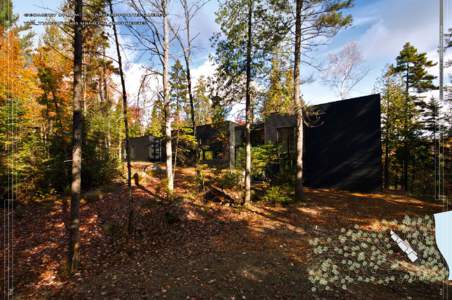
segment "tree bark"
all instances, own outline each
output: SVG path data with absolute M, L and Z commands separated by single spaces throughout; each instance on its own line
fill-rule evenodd
M 186 69 L 186 73 L 187 85 L 190 107 L 192 128 L 193 136 L 195 140 L 195 166 L 198 167 L 200 157 L 199 148 L 199 142 L 197 138 L 196 132 L 196 128 L 194 100 L 192 89 L 191 66 L 190 68 L 191 54 L 191 44 L 190 21 L 190 9 L 186 0 L 180 1 L 182 2 L 184 10 L 186 33 L 187 47 L 185 48 L 181 39 L 179 39 L 180 45 L 184 50 L 184 58 Z M 199 177 L 199 171 L 197 167 L 197 172 Z
M 409 65 L 407 62 L 406 67 L 406 84 L 405 89 L 406 87 L 405 93 L 406 93 L 405 97 L 404 124 L 403 126 L 404 130 L 404 137 L 403 162 L 402 179 L 403 177 L 402 183 L 402 187 L 403 191 L 408 192 L 408 164 L 409 160 L 408 137 L 408 120 L 409 116 L 408 115 L 409 93 Z
M 185 0 L 184 6 L 184 10 L 186 30 L 187 49 L 184 52 L 184 58 L 186 66 L 186 71 L 187 85 L 190 105 L 191 113 L 191 118 L 193 130 L 193 135 L 195 139 L 196 143 L 196 165 L 199 160 L 199 146 L 196 134 L 195 110 L 194 105 L 194 99 L 192 89 L 191 70 L 190 66 L 191 54 L 191 45 L 190 22 L 190 10 L 186 1 Z
M 68 262 L 69 271 L 73 273 L 78 270 L 80 262 L 80 207 L 82 156 L 82 131 L 83 125 L 82 102 L 82 82 L 81 78 L 82 72 L 83 47 L 82 26 L 82 14 L 83 0 L 75 0 L 75 11 L 74 40 L 73 44 L 74 50 L 74 60 L 73 70 L 74 74 L 73 83 L 73 140 L 72 163 L 71 203 L 71 213 L 70 220 Z
M 389 188 L 389 181 L 390 183 L 389 174 L 389 165 L 390 167 L 389 158 L 389 140 L 390 140 L 389 136 L 390 132 L 389 128 L 390 124 L 389 109 L 389 97 L 386 101 L 386 120 L 385 141 L 385 149 L 384 170 L 384 188 L 387 189 Z
M 248 15 L 248 26 L 247 49 L 246 72 L 246 105 L 245 110 L 246 114 L 245 133 L 246 140 L 245 143 L 246 158 L 245 159 L 245 191 L 244 202 L 248 204 L 251 200 L 251 134 L 252 111 L 251 102 L 251 93 L 250 89 L 251 79 L 251 66 L 252 38 L 252 28 L 253 6 L 253 0 L 249 0 Z
M 390 183 L 389 174 L 389 164 L 390 166 L 389 157 L 389 151 L 388 138 L 386 138 L 385 145 L 385 150 L 384 169 L 384 188 L 387 189 L 389 188 L 389 181 Z
M 169 30 L 167 10 L 167 0 L 162 0 L 163 26 L 164 35 L 163 38 L 163 94 L 164 98 L 165 120 L 165 133 L 166 141 L 165 140 L 166 157 L 167 188 L 169 196 L 173 195 L 174 185 L 173 169 L 172 160 L 172 152 L 171 129 L 171 115 L 170 106 L 169 83 L 168 79 L 169 61 Z
M 303 140 L 304 136 L 303 127 L 303 106 L 300 91 L 300 74 L 301 52 L 301 25 L 303 0 L 296 0 L 296 9 L 295 32 L 294 66 L 294 103 L 297 119 L 296 136 L 297 140 L 296 143 L 296 171 L 295 194 L 295 200 L 304 200 L 303 175 Z
M 126 90 L 125 81 L 122 64 L 122 59 L 118 37 L 113 10 L 112 1 L 110 0 L 108 1 L 113 30 L 118 61 L 119 69 L 122 91 L 122 99 L 123 115 L 125 130 L 125 146 L 127 166 L 127 174 L 128 196 L 128 233 L 131 234 L 133 230 L 133 202 L 131 180 L 131 168 L 130 147 L 129 138 L 128 115 L 127 93 Z

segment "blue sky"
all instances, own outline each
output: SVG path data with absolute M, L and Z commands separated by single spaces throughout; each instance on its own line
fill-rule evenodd
M 347 43 L 354 41 L 358 44 L 364 57 L 365 65 L 370 71 L 363 81 L 355 87 L 350 96 L 358 96 L 372 93 L 376 78 L 380 76 L 385 65 L 392 63 L 405 42 L 410 42 L 423 52 L 427 52 L 430 59 L 437 61 L 438 30 L 439 0 L 356 0 L 355 5 L 350 11 L 354 19 L 353 25 L 339 33 L 327 46 L 323 46 L 311 54 L 319 62 L 324 61 L 329 53 L 337 51 Z M 193 23 L 193 33 L 199 33 L 199 37 L 196 42 L 197 49 L 193 59 L 194 68 L 193 73 L 196 78 L 202 75 L 208 76 L 213 70 L 213 65 L 208 60 L 208 55 L 211 50 L 209 39 L 214 32 L 218 31 L 214 13 L 217 8 L 217 2 L 211 0 L 202 10 Z M 330 101 L 337 98 L 333 90 L 322 84 L 318 77 L 317 71 L 305 65 L 302 69 L 304 75 L 314 75 L 315 82 L 302 87 L 302 92 L 305 99 L 312 104 Z M 44 8 L 57 9 L 61 4 L 62 0 L 14 0 L 15 13 L 19 14 L 23 22 L 22 14 L 33 12 L 47 12 Z M 135 82 L 139 81 L 140 64 L 146 63 L 141 56 L 128 50 L 129 67 L 127 75 L 134 88 L 138 88 Z M 452 0 L 445 0 L 445 29 L 451 27 L 452 5 Z M 174 21 L 178 20 L 178 14 L 176 9 L 171 16 Z M 37 33 L 42 32 L 42 28 L 34 28 Z M 437 67 L 430 71 L 437 75 Z M 116 12 L 122 12 L 119 7 Z M 447 57 L 452 57 L 448 52 Z

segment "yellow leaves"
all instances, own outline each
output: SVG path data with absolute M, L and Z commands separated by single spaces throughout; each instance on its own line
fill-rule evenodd
M 36 72 L 32 67 L 26 64 L 24 54 L 21 48 L 19 39 L 14 31 L 9 31 L 0 36 L 0 105 L 7 99 L 15 99 L 20 100 L 27 111 L 35 106 L 36 104 L 34 100 L 39 91 L 36 80 Z

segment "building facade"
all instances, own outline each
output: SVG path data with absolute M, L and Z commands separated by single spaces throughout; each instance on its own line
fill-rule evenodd
M 380 190 L 382 185 L 380 102 L 380 95 L 371 95 L 362 97 L 332 102 L 309 107 L 305 115 L 304 134 L 304 160 L 303 167 L 306 186 L 318 188 L 332 188 L 355 191 L 371 192 Z M 205 163 L 227 167 L 235 167 L 237 154 L 244 145 L 245 137 L 245 126 L 229 121 L 220 124 L 201 125 L 197 127 L 197 137 L 201 150 L 201 160 Z M 251 139 L 253 146 L 268 144 L 280 145 L 280 162 L 293 169 L 296 150 L 296 119 L 295 115 L 272 114 L 263 121 L 252 125 Z M 164 141 L 151 136 L 137 137 L 130 140 L 132 161 L 165 161 Z

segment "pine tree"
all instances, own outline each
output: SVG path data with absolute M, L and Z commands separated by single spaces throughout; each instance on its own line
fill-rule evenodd
M 71 201 L 71 210 L 69 244 L 68 258 L 69 269 L 71 273 L 78 271 L 80 260 L 80 208 L 82 160 L 82 131 L 83 125 L 82 102 L 82 74 L 83 52 L 82 13 L 83 0 L 76 0 L 74 11 L 74 40 L 73 91 L 73 125 L 72 129 L 73 133 L 72 168 Z
M 405 90 L 405 106 L 403 130 L 404 147 L 403 154 L 403 174 L 402 186 L 403 190 L 408 191 L 409 187 L 409 173 L 408 175 L 412 147 L 415 145 L 415 139 L 418 134 L 417 130 L 420 128 L 419 121 L 419 115 L 425 107 L 425 102 L 415 94 L 436 88 L 433 83 L 434 76 L 428 73 L 427 69 L 436 65 L 433 62 L 427 59 L 426 53 L 419 53 L 417 49 L 409 43 L 406 43 L 396 59 L 396 65 L 390 65 L 389 74 L 400 74 L 403 78 Z M 413 106 L 415 110 L 409 110 Z
M 342 28 L 347 26 L 351 23 L 352 19 L 350 15 L 344 16 L 342 11 L 352 6 L 352 0 L 337 1 L 323 0 L 295 0 L 295 32 L 293 39 L 295 46 L 293 51 L 294 59 L 294 83 L 293 106 L 297 118 L 296 135 L 296 171 L 295 194 L 295 200 L 301 200 L 304 198 L 303 185 L 303 142 L 304 134 L 303 130 L 304 122 L 303 112 L 304 108 L 303 100 L 301 96 L 301 84 L 300 75 L 301 53 L 303 49 L 308 49 L 314 46 L 312 41 L 322 37 L 332 37 Z
M 216 48 L 215 57 L 219 64 L 217 74 L 222 77 L 218 80 L 226 83 L 221 86 L 230 89 L 240 88 L 238 94 L 239 98 L 234 100 L 245 102 L 245 173 L 245 185 L 244 202 L 249 202 L 251 198 L 251 125 L 253 117 L 253 108 L 256 104 L 252 98 L 252 81 L 257 79 L 258 72 L 265 63 L 269 53 L 280 40 L 282 35 L 278 34 L 280 31 L 287 32 L 287 26 L 277 18 L 272 18 L 271 9 L 273 3 L 262 0 L 228 0 L 220 3 L 220 7 L 216 14 L 216 20 L 222 32 L 214 36 L 213 43 Z
M 391 181 L 394 186 L 398 184 L 399 173 L 395 171 L 399 162 L 397 155 L 401 148 L 401 141 L 404 106 L 404 101 L 405 97 L 403 83 L 400 76 L 391 76 L 386 73 L 379 82 L 378 92 L 381 94 L 382 132 L 383 164 L 383 171 L 384 187 L 388 190 L 391 186 Z
M 146 133 L 156 137 L 162 137 L 164 132 L 163 132 L 164 114 L 162 101 L 159 99 L 155 99 L 152 108 L 150 122 L 147 129 L 146 128 Z
M 198 80 L 194 90 L 194 103 L 196 114 L 195 116 L 196 124 L 202 125 L 209 124 L 213 122 L 213 117 L 211 104 L 207 92 L 207 82 L 202 75 Z
M 272 58 L 270 75 L 269 82 L 269 87 L 264 97 L 264 101 L 261 113 L 264 117 L 268 116 L 273 113 L 289 113 L 291 109 L 292 105 L 293 81 L 292 70 L 288 70 L 284 71 L 281 65 L 281 57 L 278 52 L 274 53 Z
M 169 75 L 170 79 L 170 94 L 172 110 L 172 113 L 174 117 L 175 127 L 178 128 L 190 121 L 190 103 L 187 102 L 188 98 L 187 89 L 188 87 L 186 74 L 184 69 L 182 65 L 178 59 L 172 67 Z

